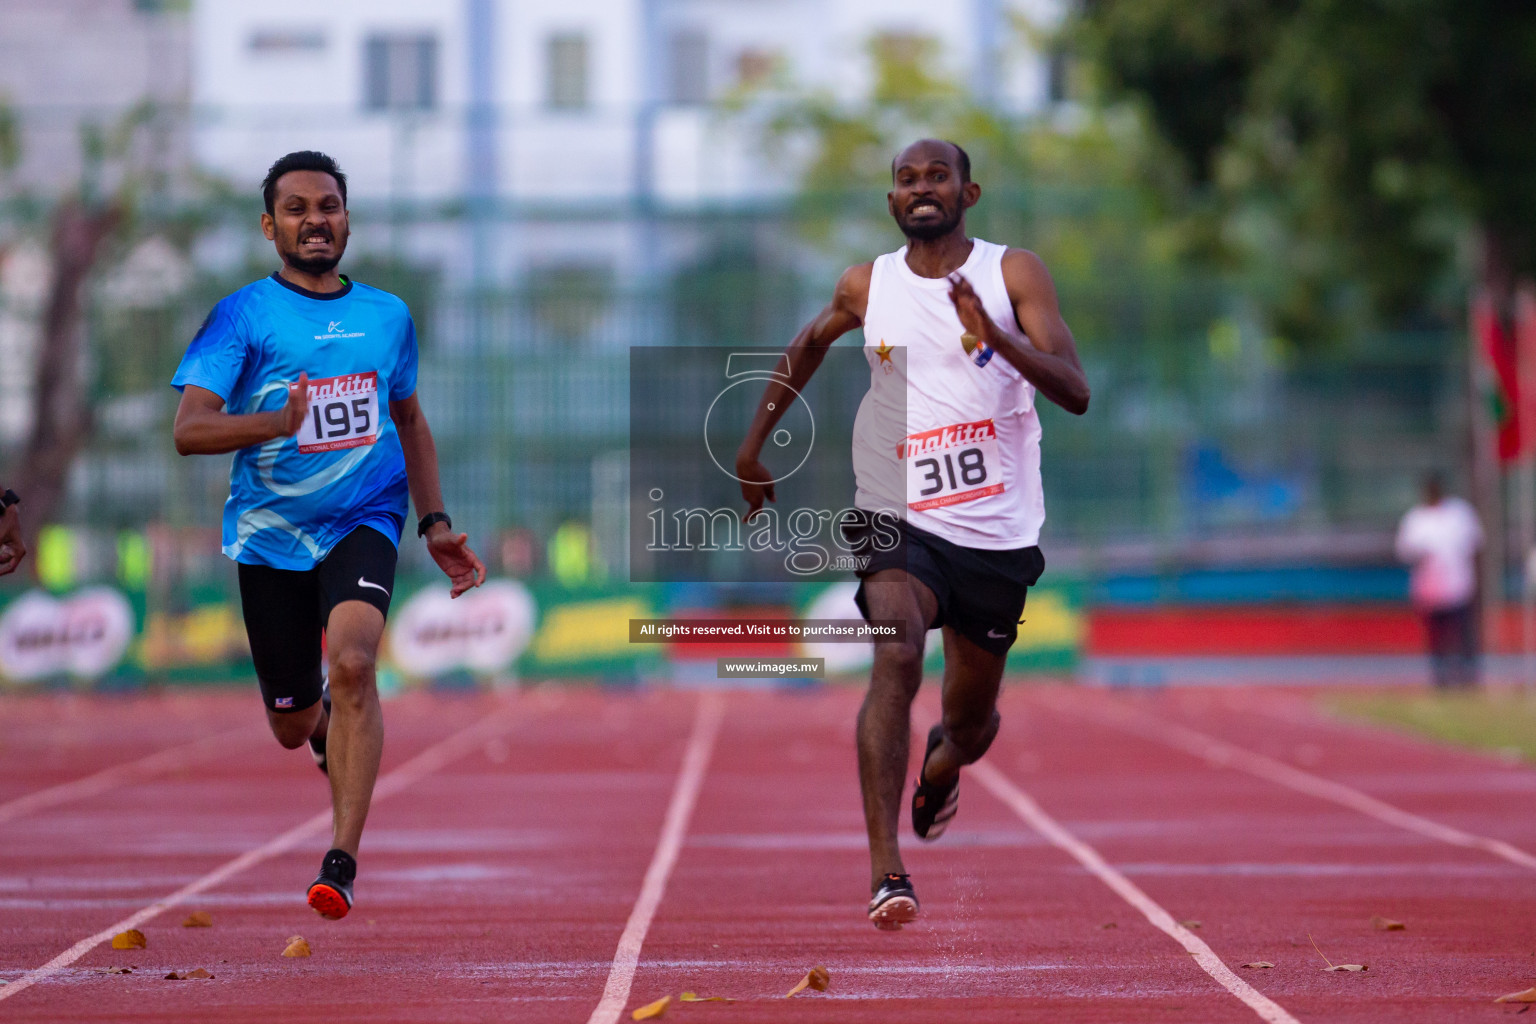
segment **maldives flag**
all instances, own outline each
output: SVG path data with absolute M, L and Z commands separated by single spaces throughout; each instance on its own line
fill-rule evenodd
M 1493 372 L 1486 396 L 1490 415 L 1497 428 L 1497 445 L 1500 462 L 1509 462 L 1518 459 L 1522 452 L 1519 410 L 1519 368 L 1515 333 L 1496 313 L 1492 303 L 1485 294 L 1474 300 L 1471 318 L 1475 343 L 1485 363 Z

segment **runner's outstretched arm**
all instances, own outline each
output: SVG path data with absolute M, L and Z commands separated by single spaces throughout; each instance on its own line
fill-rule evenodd
M 435 443 L 416 396 L 389 402 L 391 418 L 395 425 L 403 450 L 409 487 L 418 517 L 445 510 L 442 496 Z M 455 534 L 447 523 L 437 522 L 430 527 L 425 536 L 431 556 L 453 583 L 450 596 L 455 598 L 484 582 L 486 575 L 484 564 L 467 545 L 467 533 Z
M 176 414 L 173 431 L 174 442 L 178 454 L 223 454 L 266 442 L 275 438 L 293 436 L 301 428 L 308 410 L 307 373 L 301 373 L 298 381 L 289 385 L 288 401 L 281 409 L 248 414 L 224 413 L 225 400 L 214 391 L 191 384 L 185 385 Z
M 768 501 L 776 501 L 772 474 L 758 461 L 762 447 L 798 392 L 802 391 L 822 362 L 827 348 L 841 336 L 861 325 L 866 311 L 873 264 L 867 263 L 848 268 L 839 279 L 831 302 L 797 334 L 784 352 L 791 372 L 789 380 L 770 379 L 747 434 L 736 454 L 736 475 L 742 482 L 741 491 L 749 507 L 742 519 L 749 520 Z
M 1060 313 L 1054 284 L 1043 262 L 1028 250 L 1010 249 L 1004 256 L 1001 269 L 1017 323 L 1029 340 L 1028 346 L 1019 344 L 995 326 L 969 282 L 959 274 L 952 275 L 950 296 L 964 327 L 1001 355 L 1044 396 L 1076 416 L 1086 412 L 1091 394 L 1071 333 Z

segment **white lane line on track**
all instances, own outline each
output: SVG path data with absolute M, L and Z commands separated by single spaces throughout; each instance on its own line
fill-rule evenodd
M 1300 1024 L 1290 1013 L 1239 977 L 1199 938 L 1175 920 L 1169 913 L 1126 877 L 1105 861 L 1097 851 L 1071 834 L 1048 814 L 1029 796 L 999 771 L 986 763 L 976 763 L 966 770 L 991 793 L 1049 841 L 1068 854 L 1139 912 L 1155 927 L 1177 941 L 1212 978 L 1269 1024 Z
M 39 810 L 100 795 L 120 786 L 161 775 L 193 763 L 213 754 L 227 751 L 231 742 L 256 735 L 256 729 L 240 728 L 204 738 L 194 742 L 159 751 L 134 760 L 109 767 L 87 776 L 28 794 L 0 804 L 0 824 Z
M 262 862 L 283 853 L 331 825 L 333 812 L 328 809 L 315 815 L 264 844 L 229 861 L 203 876 L 131 915 L 80 941 L 45 964 L 0 988 L 0 1001 L 10 998 L 72 964 L 101 943 L 110 941 L 115 934 L 138 926 L 191 897 L 205 891 Z M 430 775 L 453 761 L 478 750 L 476 743 L 510 726 L 514 708 L 505 708 L 436 743 L 378 780 L 373 793 L 373 805 Z
M 1507 842 L 1470 833 L 1409 812 L 1346 785 L 1291 766 L 1270 757 L 1255 753 L 1182 725 L 1166 722 L 1144 713 L 1117 709 L 1110 716 L 1093 715 L 1063 706 L 1059 701 L 1047 700 L 1048 705 L 1071 714 L 1083 715 L 1141 737 L 1152 739 L 1218 765 L 1240 770 L 1265 780 L 1341 806 L 1418 835 L 1463 848 L 1482 851 L 1528 869 L 1536 871 L 1536 856 Z
M 660 838 L 645 876 L 642 887 L 619 941 L 601 1000 L 589 1018 L 588 1024 L 616 1024 L 628 1000 L 640 953 L 647 933 L 664 894 L 690 821 L 723 717 L 724 699 L 719 692 L 707 691 L 701 696 L 690 738 L 666 814 Z

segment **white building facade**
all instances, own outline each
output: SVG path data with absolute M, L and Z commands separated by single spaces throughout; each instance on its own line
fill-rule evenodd
M 750 89 L 792 85 L 844 98 L 863 95 L 869 88 L 868 44 L 877 37 L 932 40 L 946 75 L 1007 110 L 1033 110 L 1047 103 L 1050 73 L 1046 58 L 1003 47 L 1018 18 L 1046 27 L 1059 18 L 1059 0 L 626 0 L 466 0 L 437 4 L 408 0 L 340 0 L 322 5 L 302 0 L 196 0 L 192 17 L 195 152 L 200 164 L 248 187 L 277 155 L 298 148 L 325 148 L 350 171 L 356 197 L 413 202 L 480 196 L 533 205 L 641 200 L 682 204 L 756 197 L 781 191 L 793 180 L 793 167 L 762 168 L 712 105 Z

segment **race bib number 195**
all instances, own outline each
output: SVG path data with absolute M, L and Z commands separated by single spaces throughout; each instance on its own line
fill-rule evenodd
M 376 371 L 336 377 L 310 380 L 308 384 L 309 412 L 297 436 L 300 453 L 316 453 L 375 444 L 379 429 L 378 385 Z
M 902 443 L 902 456 L 906 464 L 908 508 L 918 511 L 958 504 L 1001 493 L 1005 490 L 1001 469 L 995 424 L 989 420 L 952 425 L 907 436 Z

